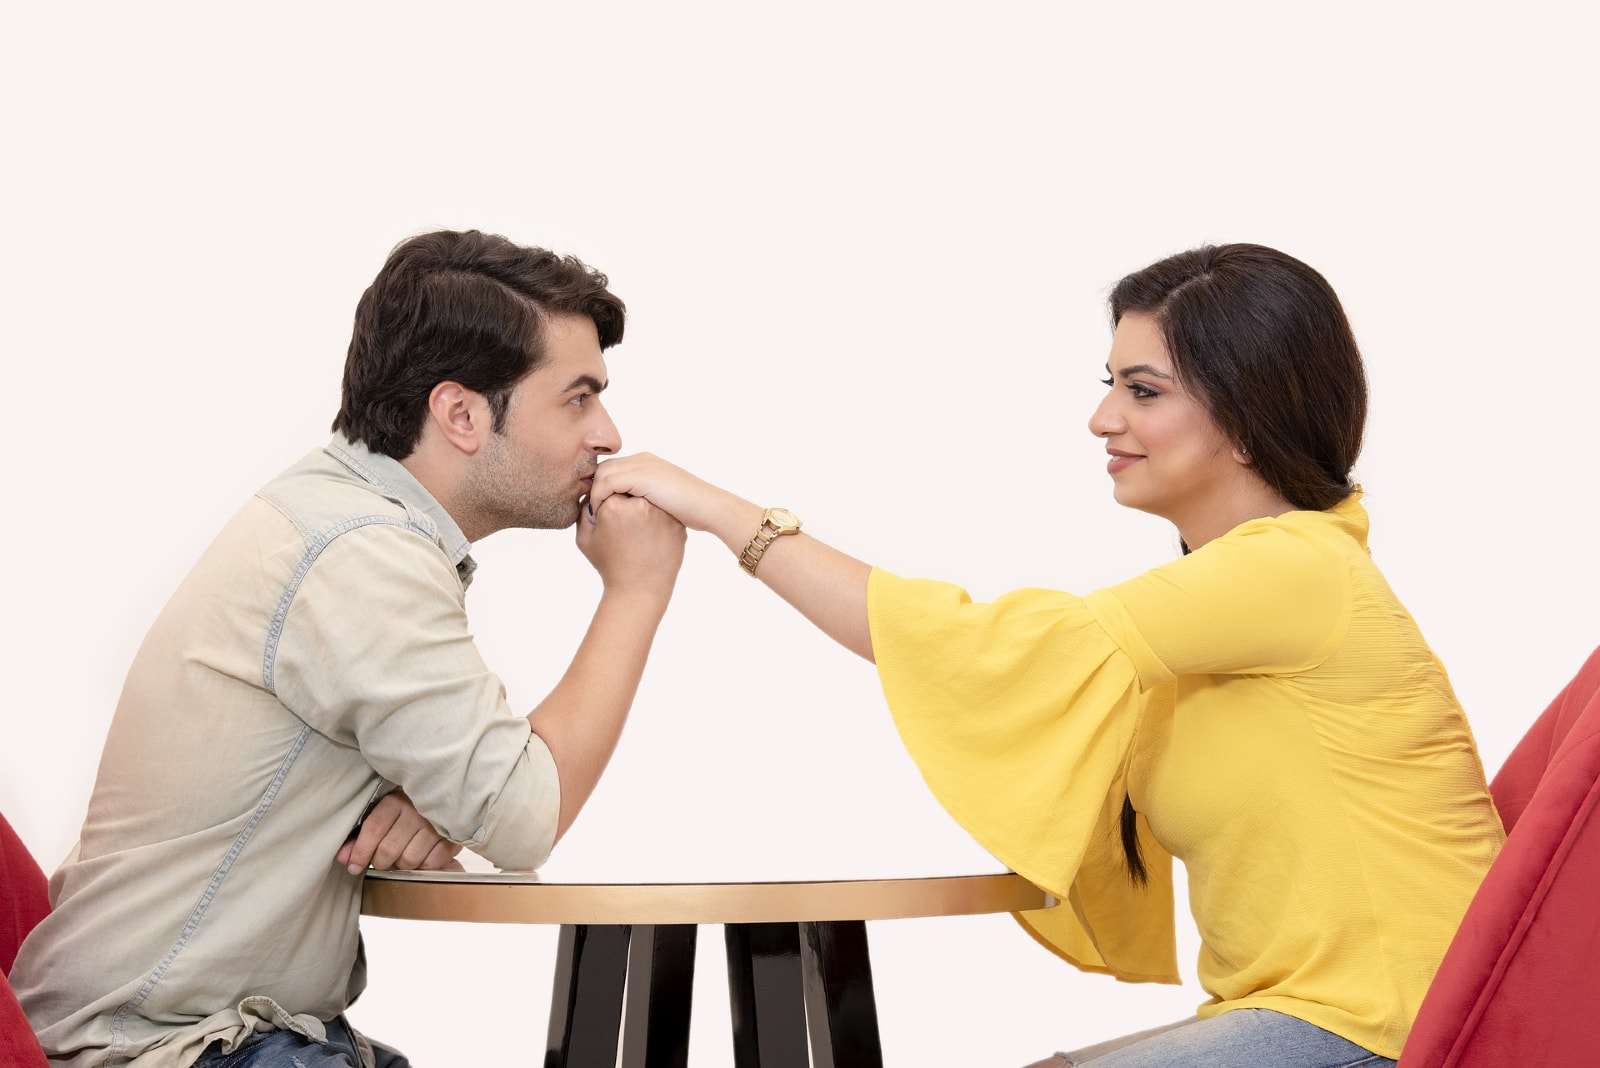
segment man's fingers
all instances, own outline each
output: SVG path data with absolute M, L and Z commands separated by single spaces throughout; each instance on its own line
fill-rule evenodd
M 417 865 L 416 870 L 459 870 L 461 866 L 455 859 L 462 846 L 441 837 L 433 846 L 421 863 Z
M 358 874 L 368 867 L 379 844 L 382 840 L 382 833 L 370 825 L 364 823 L 355 838 L 345 843 L 338 852 L 336 859 L 345 865 L 352 874 Z
M 387 795 L 374 805 L 354 837 L 337 850 L 336 862 L 345 865 L 352 874 L 359 874 L 369 867 L 380 870 L 433 870 L 458 866 L 453 859 L 462 847 L 441 836 L 402 792 L 397 790 Z
M 430 827 L 426 832 L 420 830 L 407 842 L 396 860 L 395 867 L 405 870 L 425 870 L 426 862 L 432 851 L 441 839 Z

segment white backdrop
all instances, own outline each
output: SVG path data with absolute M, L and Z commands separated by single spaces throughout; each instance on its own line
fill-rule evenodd
M 394 242 L 423 229 L 477 227 L 578 255 L 609 273 L 631 314 L 606 397 L 629 450 L 654 450 L 763 503 L 792 507 L 815 533 L 883 567 L 961 581 L 981 599 L 1022 584 L 1094 589 L 1172 556 L 1177 540 L 1162 522 L 1114 506 L 1099 445 L 1085 431 L 1109 341 L 1103 297 L 1121 274 L 1197 242 L 1247 240 L 1280 246 L 1322 270 L 1345 299 L 1369 364 L 1374 410 L 1362 464 L 1376 556 L 1451 670 L 1491 770 L 1600 638 L 1592 531 L 1596 357 L 1595 68 L 1572 5 L 1152 3 L 1138 5 L 813 3 L 805 4 L 287 4 L 239 10 L 198 4 L 11 6 L 2 37 L 7 171 L 4 340 L 11 588 L 0 806 L 50 869 L 73 843 L 123 673 L 150 619 L 217 528 L 259 484 L 327 437 L 354 303 Z M 891 729 L 873 674 L 744 577 L 720 545 L 698 535 L 612 770 L 546 873 L 620 877 L 703 869 L 800 876 L 996 870 L 927 794 Z M 1071 972 L 1003 917 L 877 923 L 872 933 L 885 1054 L 890 1063 L 1019 1065 L 1051 1051 L 1188 1014 L 1203 996 L 1197 987 L 1131 987 Z M 542 929 L 368 922 L 373 981 L 353 1020 L 428 1065 L 534 1062 L 543 1039 L 555 934 Z M 599 585 L 565 534 L 507 532 L 483 542 L 469 610 L 516 708 L 530 708 L 556 680 L 585 624 Z M 702 940 L 692 1062 L 731 1065 L 720 937 Z

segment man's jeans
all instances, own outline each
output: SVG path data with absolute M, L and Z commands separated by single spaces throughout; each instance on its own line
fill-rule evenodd
M 361 1047 L 369 1048 L 375 1068 L 410 1068 L 410 1062 L 400 1053 L 360 1035 L 340 1016 L 326 1024 L 327 1042 L 320 1043 L 297 1032 L 284 1030 L 267 1031 L 249 1037 L 232 1053 L 221 1053 L 220 1042 L 212 1044 L 194 1063 L 193 1068 L 362 1068 Z

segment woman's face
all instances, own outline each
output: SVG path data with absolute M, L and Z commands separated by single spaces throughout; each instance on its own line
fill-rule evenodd
M 1243 456 L 1217 427 L 1202 404 L 1180 386 L 1161 330 L 1153 315 L 1131 312 L 1123 315 L 1115 331 L 1107 365 L 1109 391 L 1089 420 L 1089 430 L 1105 441 L 1115 498 L 1119 503 L 1166 518 L 1185 532 L 1209 527 L 1232 506 L 1245 479 L 1260 483 Z

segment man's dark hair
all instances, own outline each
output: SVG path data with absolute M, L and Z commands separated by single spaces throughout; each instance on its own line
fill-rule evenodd
M 453 381 L 488 398 L 495 431 L 502 430 L 510 395 L 516 384 L 545 360 L 545 323 L 551 315 L 583 315 L 594 323 L 602 350 L 619 343 L 624 333 L 625 305 L 607 289 L 608 278 L 574 257 L 516 244 L 504 237 L 475 231 L 436 231 L 413 237 L 396 246 L 358 304 L 342 383 L 341 406 L 331 428 L 377 452 L 399 460 L 411 455 L 421 437 L 430 393 L 440 381 Z

